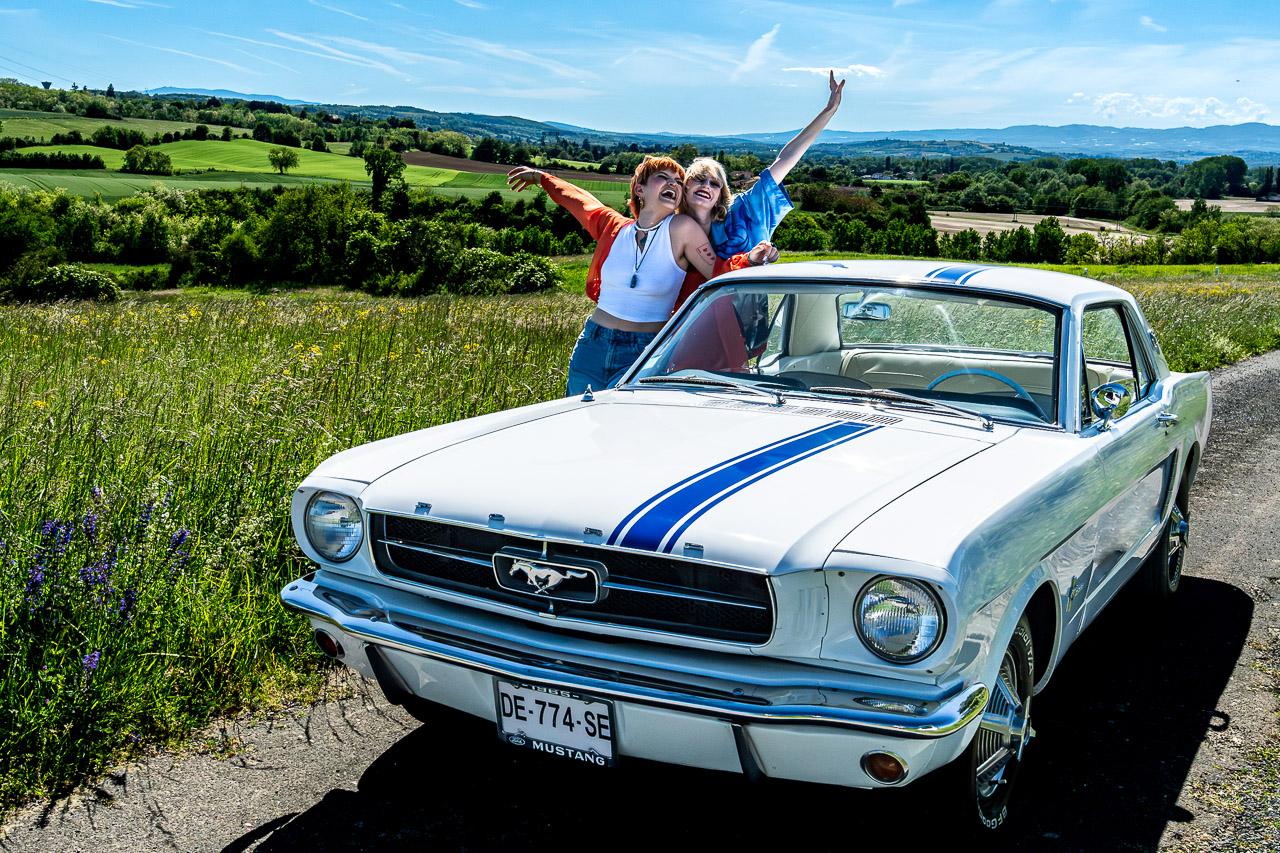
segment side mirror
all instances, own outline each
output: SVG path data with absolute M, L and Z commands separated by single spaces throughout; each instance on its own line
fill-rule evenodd
M 1096 417 L 1102 421 L 1098 429 L 1102 431 L 1108 430 L 1118 410 L 1132 399 L 1132 393 L 1125 385 L 1118 383 L 1108 383 L 1095 388 L 1090 395 L 1091 408 Z
M 849 302 L 842 305 L 842 317 L 846 320 L 863 320 L 884 321 L 889 319 L 891 314 L 891 305 L 881 302 L 867 302 L 857 303 Z

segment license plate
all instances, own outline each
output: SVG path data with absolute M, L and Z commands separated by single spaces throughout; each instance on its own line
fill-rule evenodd
M 504 741 L 512 745 L 600 766 L 611 766 L 615 763 L 613 706 L 611 702 L 554 688 L 495 679 L 495 696 L 499 734 Z

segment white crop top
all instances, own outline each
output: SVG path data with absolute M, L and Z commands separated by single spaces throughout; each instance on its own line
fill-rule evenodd
M 632 322 L 665 322 L 670 316 L 686 274 L 673 257 L 669 230 L 672 217 L 668 216 L 650 235 L 644 250 L 637 248 L 635 222 L 628 224 L 619 231 L 601 268 L 601 285 L 598 307 L 615 317 Z

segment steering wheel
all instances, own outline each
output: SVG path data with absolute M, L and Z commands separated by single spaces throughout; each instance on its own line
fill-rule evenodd
M 1030 403 L 1042 420 L 1048 421 L 1049 419 L 1035 399 L 1021 386 L 1011 379 L 997 372 L 988 369 L 978 368 L 965 368 L 948 372 L 935 378 L 927 385 L 925 390 L 933 390 L 944 381 L 963 375 L 977 375 L 992 379 L 1002 383 L 1012 389 L 1016 397 L 1020 398 Z

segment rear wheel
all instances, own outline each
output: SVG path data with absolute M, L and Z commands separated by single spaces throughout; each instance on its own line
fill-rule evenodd
M 1152 597 L 1158 600 L 1167 599 L 1176 592 L 1180 584 L 1185 558 L 1189 530 L 1186 510 L 1175 501 L 1168 521 L 1156 545 L 1146 559 L 1142 570 Z
M 997 678 L 993 686 L 976 735 L 965 751 L 943 773 L 950 778 L 951 795 L 958 807 L 960 822 L 971 828 L 998 830 L 1008 821 L 1010 799 L 1025 747 L 1035 735 L 1030 723 L 1031 690 L 1033 686 L 1034 658 L 1030 626 L 1027 616 L 1023 614 L 1003 655 Z

